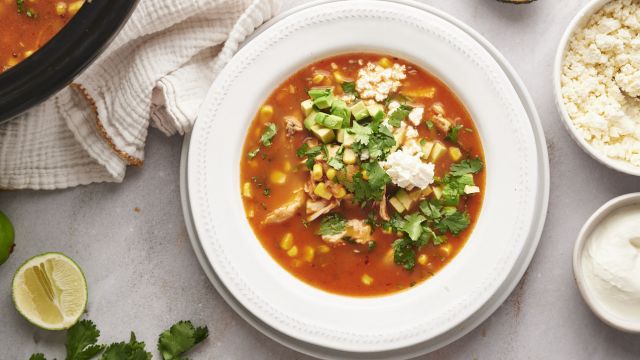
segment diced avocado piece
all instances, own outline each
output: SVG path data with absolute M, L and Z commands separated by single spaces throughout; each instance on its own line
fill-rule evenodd
M 456 193 L 457 194 L 448 194 L 444 196 L 443 197 L 443 204 L 449 207 L 453 207 L 458 205 L 460 200 L 460 195 Z
M 428 160 L 431 153 L 434 147 L 435 143 L 430 141 L 423 141 L 425 142 L 421 142 L 422 151 L 423 155 L 422 157 L 424 160 Z
M 348 148 L 347 147 L 344 151 L 343 156 L 343 162 L 346 164 L 351 165 L 356 163 L 356 154 L 352 149 Z
M 340 129 L 342 126 L 343 120 L 341 117 L 334 115 L 327 115 L 323 117 L 319 120 L 323 122 L 319 123 L 325 127 L 332 129 Z M 319 122 L 318 117 L 317 115 L 316 120 L 316 122 Z
M 402 189 L 401 189 L 396 193 L 395 197 L 400 201 L 404 208 L 408 210 L 412 207 L 413 203 L 412 199 L 406 191 Z
M 446 152 L 447 148 L 439 142 L 436 142 L 434 146 L 430 155 L 430 160 L 431 162 L 435 162 Z
M 329 96 L 333 94 L 333 88 L 328 88 L 324 87 L 326 88 L 313 88 L 309 90 L 307 92 L 309 96 L 312 100 L 315 100 L 319 98 Z
M 340 148 L 340 146 L 332 144 L 333 145 L 327 145 L 327 154 L 329 158 L 330 159 L 336 157 L 338 152 Z
M 303 123 L 305 128 L 309 130 L 311 130 L 311 127 L 316 124 L 316 119 L 315 121 L 316 116 L 318 113 L 314 111 L 313 111 L 309 114 L 308 114 Z
M 359 102 L 355 104 L 350 108 L 351 112 L 351 113 L 356 120 L 361 120 L 369 116 L 369 113 L 365 104 L 363 101 L 359 101 Z
M 391 197 L 389 200 L 389 202 L 392 206 L 398 213 L 402 213 L 406 210 L 400 201 L 395 197 Z
M 315 106 L 320 109 L 324 110 L 325 109 L 330 108 L 334 100 L 334 99 L 333 95 L 327 95 L 329 96 L 325 96 L 317 98 L 313 100 Z
M 442 187 L 437 186 L 433 186 L 435 187 L 432 187 L 433 193 L 435 197 L 437 200 L 441 200 L 443 195 L 443 191 Z
M 462 154 L 461 150 L 457 147 L 450 147 L 449 150 L 449 154 L 452 160 L 456 162 L 460 160 L 462 158 Z
M 473 174 L 465 174 L 461 176 L 459 182 L 465 184 L 472 186 L 475 185 L 474 181 Z
M 336 138 L 337 142 L 343 144 L 344 142 L 345 133 L 346 135 L 347 133 L 348 132 L 344 129 L 340 129 L 337 131 L 337 135 Z
M 392 148 L 391 151 L 393 152 L 397 150 L 404 142 L 406 133 L 406 131 L 396 131 L 396 133 L 392 136 L 394 136 L 395 144 Z
M 417 202 L 423 195 L 423 190 L 422 190 L 418 188 L 408 193 L 409 195 L 409 196 L 413 202 Z M 425 189 L 429 189 L 428 187 Z
M 301 109 L 304 115 L 307 116 L 311 113 L 313 112 L 313 101 L 310 99 L 304 100 L 306 101 L 301 102 Z
M 329 143 L 335 139 L 335 134 L 333 130 L 321 126 L 317 124 L 315 124 L 311 127 L 310 131 L 324 143 L 326 144 Z
M 383 119 L 385 114 L 384 113 L 384 107 L 380 104 L 374 104 L 367 106 L 367 109 L 369 114 L 374 120 L 379 121 Z
M 346 131 L 345 132 L 343 141 L 343 145 L 347 147 L 351 147 L 354 143 L 355 142 L 355 138 L 353 134 L 351 134 Z

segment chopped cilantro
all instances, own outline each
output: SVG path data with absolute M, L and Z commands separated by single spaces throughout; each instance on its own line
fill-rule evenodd
M 100 360 L 151 360 L 152 356 L 151 354 L 145 350 L 145 342 L 138 342 L 133 331 L 131 333 L 129 342 L 114 343 L 108 346 L 102 355 Z
M 26 12 L 27 17 L 34 19 L 37 17 L 37 13 L 32 9 L 28 9 Z
M 413 241 L 418 241 L 423 231 L 422 224 L 426 219 L 424 216 L 418 213 L 414 213 L 409 215 L 405 216 L 405 222 L 401 230 L 405 232 L 409 237 Z
M 453 125 L 455 126 L 451 127 L 448 133 L 445 137 L 445 139 L 450 141 L 454 143 L 458 143 L 459 131 L 464 127 L 461 125 Z
M 442 233 L 448 231 L 455 235 L 459 234 L 463 231 L 467 229 L 470 224 L 470 219 L 468 214 L 456 211 L 456 212 L 450 215 L 446 216 L 436 224 L 436 228 Z
M 407 270 L 411 270 L 415 267 L 416 261 L 416 254 L 412 243 L 410 239 L 402 238 L 404 239 L 399 239 L 393 242 L 392 245 L 394 256 L 394 261 L 397 265 L 401 265 Z
M 18 14 L 23 14 L 25 11 L 24 4 L 24 0 L 16 0 L 17 10 Z
M 337 170 L 342 170 L 340 169 L 344 168 L 344 164 L 342 160 L 336 157 L 332 157 L 334 158 L 330 158 L 327 164 Z
M 270 196 L 271 193 L 271 189 L 266 187 L 263 190 L 264 197 L 265 196 L 267 197 Z
M 320 222 L 320 226 L 317 232 L 317 235 L 338 235 L 344 232 L 346 227 L 346 219 L 340 214 L 336 213 L 332 213 L 324 216 Z
M 368 180 L 364 180 L 362 173 L 358 173 L 353 176 L 353 182 L 355 201 L 363 205 L 368 201 L 376 201 L 381 199 L 385 189 L 386 184 L 390 183 L 391 179 L 377 162 L 367 163 L 362 164 L 362 169 L 367 171 L 368 175 Z
M 370 158 L 374 160 L 384 160 L 391 150 L 396 144 L 395 139 L 388 128 L 384 126 L 381 126 L 377 133 L 373 134 L 369 139 L 368 147 L 369 153 Z
M 344 93 L 347 94 L 351 94 L 357 97 L 358 97 L 358 92 L 357 94 L 356 89 L 355 82 L 343 82 L 341 85 L 341 87 Z
M 434 124 L 433 121 L 429 120 L 427 122 L 426 120 L 426 125 L 429 130 L 433 129 L 434 128 Z
M 275 136 L 277 133 L 277 128 L 275 124 L 273 123 L 269 123 L 265 124 L 265 129 L 260 139 L 260 141 L 264 146 L 268 147 L 272 145 L 272 141 Z
M 428 219 L 433 220 L 439 220 L 442 216 L 441 211 L 443 206 L 436 200 L 427 200 L 421 202 L 419 206 L 422 212 Z
M 367 248 L 369 252 L 373 251 L 377 246 L 377 242 L 372 240 L 367 242 Z
M 315 162 L 315 157 L 320 154 L 323 148 L 321 146 L 317 146 L 310 148 L 305 142 L 301 147 L 297 149 L 296 154 L 299 158 L 307 157 L 307 160 L 305 161 L 306 165 L 311 170 Z
M 393 111 L 389 116 L 388 123 L 394 127 L 399 127 L 401 126 L 401 122 L 405 120 L 405 119 L 409 114 L 413 108 L 413 107 L 406 105 L 400 105 L 400 107 Z
M 369 144 L 369 140 L 371 135 L 374 131 L 369 127 L 360 125 L 357 121 L 353 121 L 353 126 L 347 131 L 354 135 L 354 141 L 366 146 Z
M 453 176 L 461 176 L 467 174 L 474 174 L 479 172 L 483 167 L 483 162 L 478 158 L 473 159 L 460 161 L 460 163 L 454 164 L 450 167 L 450 174 Z

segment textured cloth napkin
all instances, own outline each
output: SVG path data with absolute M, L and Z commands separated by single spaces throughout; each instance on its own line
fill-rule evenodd
M 277 13 L 282 0 L 140 0 L 139 5 L 122 31 L 104 53 L 71 85 L 44 103 L 0 127 L 0 189 L 57 189 L 98 182 L 121 182 L 128 165 L 141 166 L 144 158 L 144 147 L 149 125 L 155 126 L 167 135 L 186 133 L 190 130 L 208 89 L 215 76 L 233 55 L 241 42 L 261 24 Z

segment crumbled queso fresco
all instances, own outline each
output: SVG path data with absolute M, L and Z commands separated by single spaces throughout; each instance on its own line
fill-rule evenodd
M 368 62 L 366 66 L 359 70 L 356 82 L 356 88 L 362 99 L 373 99 L 378 102 L 384 101 L 390 93 L 395 92 L 401 85 L 401 80 L 406 79 L 406 68 L 404 65 L 394 64 L 390 68 L 385 68 L 379 65 Z
M 394 184 L 409 190 L 416 188 L 424 189 L 434 181 L 435 167 L 433 163 L 425 163 L 420 160 L 419 154 L 412 153 L 404 149 L 393 152 L 389 155 L 386 161 L 381 164 L 385 169 L 387 173 L 391 178 Z
M 627 162 L 640 167 L 640 98 L 640 62 L 640 0 L 614 0 L 606 5 L 592 17 L 584 28 L 576 32 L 571 40 L 564 60 L 561 79 L 562 93 L 566 109 L 576 129 L 587 142 L 609 157 Z

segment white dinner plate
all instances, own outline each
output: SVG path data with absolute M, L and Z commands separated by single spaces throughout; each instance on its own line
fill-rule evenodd
M 326 3 L 297 11 L 269 27 L 246 45 L 221 73 L 212 87 L 195 127 L 189 147 L 187 170 L 187 193 L 197 236 L 207 260 L 226 289 L 243 308 L 275 331 L 313 346 L 353 353 L 381 353 L 432 342 L 440 344 L 468 331 L 497 307 L 512 289 L 526 267 L 537 244 L 545 215 L 548 196 L 548 163 L 538 120 L 528 98 L 522 99 L 521 84 L 505 73 L 503 59 L 476 40 L 478 35 L 462 28 L 436 11 L 420 11 L 406 4 L 366 1 Z M 301 282 L 279 267 L 263 249 L 246 222 L 239 192 L 239 165 L 244 134 L 257 108 L 277 85 L 297 69 L 321 57 L 344 51 L 376 51 L 395 54 L 423 66 L 445 81 L 466 105 L 475 121 L 483 141 L 487 166 L 487 182 L 484 207 L 471 238 L 458 256 L 435 277 L 405 292 L 378 298 L 352 298 L 325 293 Z

